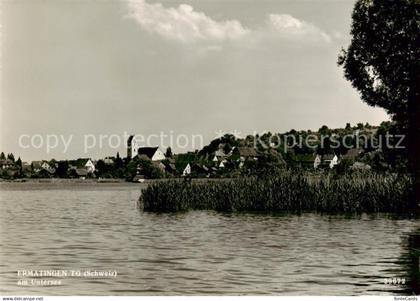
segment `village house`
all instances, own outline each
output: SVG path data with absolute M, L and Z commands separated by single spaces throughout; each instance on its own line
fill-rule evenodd
M 42 161 L 32 161 L 31 163 L 32 171 L 36 173 L 40 172 L 42 169 Z
M 350 168 L 351 170 L 356 171 L 356 170 L 359 171 L 368 171 L 372 169 L 370 165 L 360 162 L 355 162 Z
M 225 167 L 228 162 L 226 159 L 223 159 L 218 166 L 220 168 L 225 168 Z
M 140 147 L 140 146 L 134 135 L 129 136 L 129 137 L 127 141 L 127 157 L 131 159 L 135 156 L 139 157 L 143 155 L 153 161 L 159 161 L 167 159 L 164 153 L 164 152 L 160 150 L 161 149 L 157 146 L 153 147 Z
M 259 156 L 255 148 L 251 147 L 234 147 L 231 152 L 232 155 L 231 156 L 242 162 L 244 162 L 251 159 L 253 160 L 257 160 Z
M 82 179 L 86 178 L 89 174 L 88 170 L 85 168 L 77 168 L 76 167 L 75 172 L 77 176 L 78 177 Z
M 14 160 L 6 159 L 2 159 L 1 161 L 0 159 L 0 164 L 1 176 L 11 177 L 15 177 L 19 172 L 19 167 L 14 165 L 16 164 L 12 161 Z
M 32 165 L 27 162 L 22 162 L 22 171 L 25 172 L 30 172 L 32 170 L 31 166 Z
M 106 165 L 110 165 L 114 164 L 115 160 L 115 157 L 105 157 L 103 160 L 103 161 Z
M 183 168 L 182 175 L 183 176 L 187 176 L 191 174 L 191 167 L 190 163 L 186 163 L 188 164 Z
M 329 154 L 322 156 L 322 165 L 326 167 L 328 166 L 331 169 L 335 167 L 339 163 L 338 156 L 334 154 Z
M 88 173 L 92 173 L 96 170 L 94 162 L 90 159 L 82 159 L 81 163 L 80 165 L 84 168 L 85 168 Z
M 217 163 L 229 157 L 230 155 L 229 153 L 227 154 L 224 149 L 225 145 L 226 144 L 220 143 L 222 144 L 219 144 L 218 148 L 212 155 L 212 159 L 210 160 L 216 163 Z
M 52 167 L 48 162 L 44 161 L 43 161 L 41 165 L 42 168 L 46 170 L 50 170 L 54 168 L 55 167 Z
M 83 158 L 75 160 L 69 161 L 69 167 L 70 174 L 74 177 L 85 178 L 85 177 L 94 175 L 95 169 L 96 171 L 95 163 L 89 158 Z
M 219 149 L 215 151 L 215 157 L 219 159 L 220 160 L 225 158 L 228 157 L 228 153 L 227 155 L 222 148 L 219 148 Z
M 51 175 L 55 173 L 56 169 L 55 166 L 51 166 L 47 161 L 32 161 L 31 165 L 32 169 L 33 172 L 38 174 L 44 171 Z
M 354 161 L 359 157 L 360 157 L 363 151 L 363 150 L 356 148 L 350 148 L 342 157 L 342 159 L 345 159 Z
M 337 155 L 333 154 L 327 154 L 323 155 L 315 154 L 313 160 L 313 167 L 314 169 L 323 168 L 328 168 L 332 169 L 333 168 L 337 165 L 339 164 L 339 158 Z
M 321 165 L 322 161 L 321 156 L 317 154 L 315 157 L 313 165 L 314 169 L 316 169 Z
M 13 167 L 14 166 L 14 162 L 12 160 L 8 159 L 3 159 L 5 160 L 0 160 L 0 167 L 3 169 L 8 169 Z
M 181 154 L 177 154 L 174 159 L 174 161 L 172 161 L 175 166 L 177 171 L 176 173 L 179 175 L 188 175 L 192 173 L 192 167 L 197 160 L 198 158 L 196 153 L 194 152 L 187 152 L 189 153 Z
M 158 161 L 165 160 L 166 158 L 164 154 L 159 148 L 160 147 L 142 147 L 138 148 L 137 154 L 140 158 L 140 156 L 145 156 L 151 160 L 154 161 Z

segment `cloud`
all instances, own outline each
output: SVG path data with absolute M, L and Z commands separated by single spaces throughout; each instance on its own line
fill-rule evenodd
M 242 37 L 250 31 L 243 27 L 238 20 L 216 21 L 201 12 L 196 12 L 190 5 L 182 4 L 175 8 L 165 8 L 161 3 L 150 4 L 143 0 L 130 0 L 128 3 L 130 11 L 130 16 L 134 18 L 141 26 L 146 31 L 157 34 L 168 39 L 185 42 L 202 41 L 214 41 L 218 42 L 228 40 L 234 40 Z
M 331 42 L 331 37 L 313 24 L 304 21 L 287 14 L 269 14 L 265 23 L 258 28 L 250 29 L 242 25 L 240 21 L 236 20 L 216 21 L 202 12 L 195 11 L 192 6 L 186 4 L 182 4 L 175 8 L 173 7 L 167 8 L 159 3 L 147 3 L 146 0 L 127 0 L 129 11 L 129 17 L 133 18 L 144 30 L 150 33 L 159 35 L 167 39 L 180 41 L 186 43 L 203 41 L 206 42 L 221 42 L 231 40 L 239 40 L 248 37 L 259 38 L 263 37 L 268 38 L 278 38 L 311 41 Z
M 305 21 L 300 20 L 290 15 L 286 14 L 269 14 L 266 22 L 267 28 L 276 34 L 288 38 L 296 38 L 303 39 L 320 40 L 326 42 L 331 42 L 331 38 L 328 34 L 324 32 L 319 28 L 312 24 Z

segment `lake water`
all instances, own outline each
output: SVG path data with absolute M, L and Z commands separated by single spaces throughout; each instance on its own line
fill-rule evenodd
M 408 294 L 411 290 L 404 285 L 385 284 L 388 278 L 406 279 L 408 269 L 403 258 L 406 252 L 408 235 L 418 231 L 420 224 L 418 219 L 391 218 L 383 215 L 350 217 L 312 214 L 294 215 L 250 214 L 224 214 L 200 211 L 174 214 L 160 214 L 144 213 L 136 207 L 142 184 L 61 184 L 0 183 L 0 294 L 77 295 L 125 295 L 228 294 L 323 295 Z M 17 270 L 78 270 L 82 271 L 105 270 L 117 271 L 117 277 L 100 279 L 77 277 L 64 277 L 60 286 L 19 286 Z

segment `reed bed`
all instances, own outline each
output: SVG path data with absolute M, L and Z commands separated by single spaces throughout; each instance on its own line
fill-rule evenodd
M 240 211 L 283 212 L 363 213 L 385 212 L 392 213 L 411 213 L 414 208 L 410 201 L 411 197 L 412 180 L 407 176 L 389 174 L 385 175 L 374 174 L 360 175 L 346 175 L 335 178 L 327 176 L 317 177 L 306 174 L 298 174 L 291 172 L 285 172 L 278 175 L 265 178 L 241 178 L 222 181 L 216 181 L 188 182 L 180 180 L 172 180 L 150 184 L 147 188 L 143 189 L 139 201 L 143 209 L 150 212 L 173 212 L 191 210 L 213 210 L 227 212 Z

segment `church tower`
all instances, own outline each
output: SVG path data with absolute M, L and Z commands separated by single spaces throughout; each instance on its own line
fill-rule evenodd
M 130 135 L 127 141 L 127 158 L 131 159 L 132 158 L 133 148 L 134 135 Z

